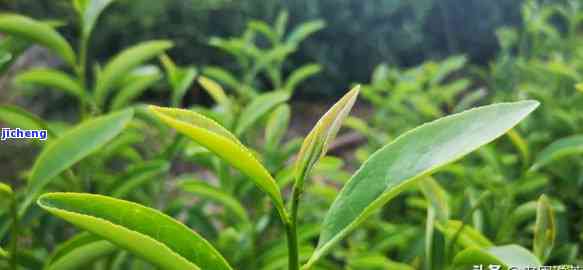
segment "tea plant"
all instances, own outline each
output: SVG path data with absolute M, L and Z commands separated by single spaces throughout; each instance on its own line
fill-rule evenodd
M 404 190 L 423 182 L 427 176 L 506 132 L 537 107 L 537 102 L 525 101 L 487 106 L 446 117 L 408 132 L 374 153 L 351 178 L 336 198 L 324 219 L 318 245 L 303 268 L 319 267 L 327 270 L 326 264 L 317 264 L 335 246 L 373 213 Z M 77 240 L 73 247 L 85 244 L 97 245 L 100 238 L 105 239 L 143 259 L 165 269 L 231 269 L 230 265 L 208 242 L 173 219 L 155 210 L 125 201 L 99 195 L 76 193 L 50 193 L 42 196 L 37 203 L 44 209 L 99 237 L 85 240 Z M 284 203 L 284 197 L 274 179 L 250 151 L 232 134 L 212 120 L 193 111 L 150 106 L 151 111 L 163 122 L 207 149 L 241 172 L 269 197 L 287 235 L 289 260 L 288 269 L 300 269 L 297 209 L 300 205 L 304 184 L 308 180 L 316 162 L 325 154 L 327 146 L 334 137 L 355 100 L 359 89 L 353 89 L 327 112 L 306 137 L 294 166 L 294 187 L 287 208 Z M 472 263 L 499 261 L 505 263 L 504 258 L 496 255 L 498 250 L 502 249 L 519 254 L 525 263 L 539 265 L 538 259 L 517 245 L 484 249 L 471 248 L 458 254 L 455 265 L 468 263 L 468 253 Z M 239 207 L 232 205 L 226 207 L 241 217 L 245 216 Z M 75 249 L 66 249 L 58 258 L 64 260 L 68 258 L 67 252 L 75 253 Z M 228 205 L 234 201 L 224 198 L 220 202 Z
M 239 76 L 234 75 L 230 72 L 220 67 L 208 67 L 203 70 L 204 74 L 219 81 L 235 91 L 240 99 L 246 100 L 254 97 L 259 94 L 261 89 L 273 89 L 277 91 L 292 93 L 299 84 L 310 77 L 320 72 L 321 67 L 317 64 L 311 63 L 289 72 L 289 76 L 284 77 L 284 65 L 287 57 L 297 51 L 301 42 L 324 27 L 324 22 L 318 20 L 302 23 L 287 34 L 288 16 L 287 12 L 281 12 L 277 18 L 274 27 L 269 26 L 266 22 L 255 20 L 250 22 L 246 30 L 241 37 L 224 39 L 217 37 L 210 38 L 209 44 L 232 55 L 238 66 Z M 265 74 L 266 84 L 260 84 L 261 76 Z

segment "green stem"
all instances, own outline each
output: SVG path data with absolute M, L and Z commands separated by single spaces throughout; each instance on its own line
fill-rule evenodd
M 286 225 L 288 240 L 289 264 L 289 270 L 299 270 L 299 260 L 297 228 L 297 220 L 300 201 L 301 196 L 303 188 L 303 179 L 299 180 L 301 181 L 297 181 L 293 188 L 292 193 L 291 211 L 289 220 L 289 224 Z
M 297 230 L 295 221 L 291 221 L 286 225 L 286 229 L 288 245 L 288 270 L 299 270 L 299 254 L 298 247 Z
M 15 196 L 12 196 L 10 210 L 10 212 L 12 220 L 11 232 L 10 251 L 10 261 L 11 269 L 17 269 L 17 264 L 16 260 L 18 244 L 18 236 L 19 232 L 18 229 L 19 217 L 16 202 Z
M 87 62 L 88 38 L 82 35 L 80 39 L 79 48 L 79 61 L 77 69 L 77 74 L 80 84 L 85 91 L 87 88 L 86 68 Z M 81 119 L 85 119 L 87 115 L 86 105 L 86 101 L 82 99 L 80 102 L 80 109 Z

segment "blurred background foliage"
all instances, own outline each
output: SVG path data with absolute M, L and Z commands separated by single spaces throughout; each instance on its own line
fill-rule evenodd
M 309 62 L 317 62 L 325 67 L 321 74 L 311 80 L 310 88 L 302 87 L 298 98 L 309 98 L 315 96 L 338 96 L 349 83 L 366 81 L 376 65 L 386 61 L 389 65 L 414 66 L 427 59 L 439 59 L 452 54 L 465 54 L 471 63 L 483 65 L 492 60 L 499 48 L 494 31 L 502 26 L 521 26 L 521 1 L 494 0 L 490 1 L 470 0 L 422 0 L 414 1 L 372 0 L 363 5 L 360 0 L 281 0 L 251 0 L 247 1 L 215 0 L 193 1 L 189 0 L 141 1 L 122 0 L 113 5 L 103 17 L 92 41 L 93 50 L 89 50 L 99 59 L 106 59 L 121 49 L 143 40 L 162 38 L 173 40 L 176 44 L 170 55 L 180 64 L 212 65 L 237 68 L 225 53 L 208 45 L 209 37 L 218 36 L 223 37 L 236 36 L 243 32 L 250 20 L 262 20 L 273 23 L 281 10 L 287 10 L 289 14 L 289 28 L 306 21 L 320 19 L 327 23 L 324 29 L 304 42 L 298 52 L 292 55 L 287 64 L 287 69 Z M 8 10 L 38 18 L 76 18 L 67 0 L 0 0 L 0 10 Z M 72 36 L 75 29 L 63 29 Z

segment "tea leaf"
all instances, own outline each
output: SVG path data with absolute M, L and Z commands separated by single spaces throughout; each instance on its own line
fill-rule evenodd
M 502 103 L 478 108 L 442 118 L 414 129 L 402 135 L 373 154 L 352 177 L 343 188 L 331 207 L 324 220 L 317 250 L 307 264 L 308 267 L 329 251 L 329 249 L 367 218 L 371 214 L 417 181 L 446 165 L 453 162 L 502 135 L 523 119 L 539 105 L 537 101 L 522 101 L 513 103 Z
M 376 255 L 366 255 L 358 257 L 349 261 L 349 266 L 350 264 L 351 269 L 381 269 L 402 270 L 414 270 L 415 268 L 406 264 L 402 263 L 395 262 L 389 259 L 382 255 Z
M 196 68 L 192 67 L 181 68 L 176 66 L 175 64 L 167 55 L 163 54 L 160 59 L 165 70 L 168 75 L 169 81 L 172 87 L 172 92 L 171 103 L 173 107 L 179 107 L 184 96 L 191 86 L 198 72 Z
M 204 74 L 209 77 L 219 81 L 235 90 L 239 91 L 238 90 L 241 85 L 241 83 L 237 80 L 235 76 L 233 75 L 228 71 L 219 67 L 207 67 L 203 70 L 203 74 Z
M 116 181 L 114 189 L 110 193 L 112 197 L 120 198 L 124 198 L 134 190 L 149 181 L 155 180 L 162 181 L 155 177 L 167 172 L 170 168 L 170 163 L 166 161 L 162 160 L 160 161 L 156 160 L 154 161 L 146 162 L 136 167 L 131 169 L 121 177 L 120 181 Z
M 29 200 L 33 199 L 42 188 L 53 179 L 71 166 L 102 147 L 121 132 L 133 116 L 133 110 L 126 110 L 89 120 L 68 131 L 44 149 L 37 159 L 32 169 L 29 184 Z
M 212 80 L 203 76 L 198 77 L 198 81 L 209 94 L 213 99 L 214 101 L 225 109 L 228 110 L 230 107 L 230 101 L 225 93 L 223 89 L 219 84 Z
M 234 135 L 218 124 L 214 121 L 204 116 L 193 111 L 150 106 L 150 110 L 167 125 L 175 129 L 180 133 L 185 135 L 204 147 L 211 151 L 246 175 L 262 190 L 267 193 L 274 202 L 277 209 L 283 221 L 287 221 L 287 215 L 285 211 L 282 197 L 279 188 L 270 174 L 265 168 L 246 147 L 242 145 Z
M 47 24 L 27 17 L 15 14 L 0 14 L 0 32 L 4 33 L 37 43 L 51 50 L 61 57 L 66 62 L 71 66 L 75 66 L 76 58 L 73 50 L 69 44 L 60 34 Z
M 325 27 L 325 22 L 321 20 L 317 20 L 305 23 L 304 23 L 293 30 L 286 39 L 286 43 L 291 45 L 296 46 L 308 37 L 314 33 L 317 32 Z
M 491 247 L 486 249 L 472 248 L 467 249 L 457 254 L 454 259 L 454 264 L 458 266 L 489 265 L 500 265 L 503 269 L 507 270 L 511 267 L 516 267 L 519 269 L 523 269 L 527 267 L 533 267 L 541 266 L 540 261 L 531 253 L 522 247 L 515 245 L 508 245 L 504 246 Z
M 537 157 L 530 169 L 531 170 L 537 170 L 543 167 L 556 160 L 562 159 L 562 158 L 583 153 L 583 135 L 575 135 L 560 139 L 552 143 L 541 151 L 537 156 Z
M 161 79 L 162 76 L 157 68 L 151 70 L 146 73 L 132 76 L 131 81 L 126 84 L 117 94 L 112 101 L 111 106 L 111 110 L 119 110 L 130 104 L 132 101 L 138 97 L 146 90 Z
M 3 250 L 1 246 L 0 249 L 0 258 L 7 259 L 9 258 L 9 256 L 7 252 L 4 249 Z
M 533 245 L 533 250 L 535 255 L 543 262 L 547 261 L 553 248 L 555 240 L 556 234 L 556 229 L 554 213 L 553 209 L 547 197 L 543 195 L 538 200 L 537 208 L 537 212 Z
M 189 228 L 168 216 L 156 210 L 131 202 L 99 195 L 76 193 L 48 193 L 40 197 L 38 201 L 39 206 L 51 213 L 79 227 L 103 238 L 147 261 L 163 269 L 232 269 L 223 257 L 203 238 Z
M 273 152 L 280 143 L 282 138 L 285 136 L 285 132 L 287 131 L 291 115 L 291 110 L 288 104 L 281 104 L 271 113 L 267 122 L 265 130 L 265 142 L 266 148 Z
M 360 87 L 356 86 L 343 97 L 326 112 L 306 137 L 303 143 L 295 163 L 295 171 L 296 185 L 301 189 L 303 182 L 314 166 L 326 153 L 328 145 L 335 137 L 342 125 L 343 120 L 347 117 L 353 106 L 360 91 Z
M 322 69 L 320 65 L 316 64 L 309 64 L 301 67 L 293 71 L 289 76 L 285 83 L 284 88 L 285 91 L 291 92 L 301 83 L 310 77 L 315 75 L 319 73 Z
M 37 85 L 54 89 L 61 90 L 68 94 L 72 95 L 83 101 L 88 100 L 88 95 L 85 90 L 81 85 L 81 84 L 72 78 L 67 74 L 61 71 L 50 69 L 41 68 L 26 71 L 17 75 L 14 79 L 16 83 L 21 85 L 28 84 Z
M 8 185 L 0 182 L 0 211 L 5 208 L 8 208 L 11 203 L 11 201 L 13 197 L 13 192 L 12 188 Z
M 219 189 L 202 182 L 195 180 L 189 180 L 187 181 L 182 181 L 179 185 L 182 190 L 189 192 L 202 197 L 202 198 L 217 202 L 223 205 L 241 221 L 248 230 L 251 226 L 251 222 L 244 207 L 233 197 L 227 193 Z
M 471 225 L 464 224 L 460 221 L 454 220 L 450 220 L 446 223 L 437 223 L 436 226 L 445 236 L 451 240 L 455 239 L 456 243 L 460 245 L 465 248 L 475 247 L 476 248 L 485 248 L 493 246 L 493 243 L 481 233 L 470 226 Z
M 237 127 L 235 129 L 235 134 L 241 135 L 257 121 L 274 108 L 278 105 L 285 102 L 290 99 L 290 93 L 280 91 L 276 91 L 256 96 L 247 107 L 244 108 L 238 121 Z
M 81 233 L 64 243 L 60 245 L 45 266 L 46 270 L 69 270 L 81 269 L 90 263 L 104 256 L 106 256 L 112 253 L 118 249 L 117 247 L 108 241 L 94 235 L 87 233 Z
M 79 4 L 80 1 L 74 1 L 76 5 L 75 4 L 76 8 L 81 15 L 82 27 L 82 34 L 84 38 L 88 38 L 92 31 L 100 15 L 106 7 L 115 0 L 86 0 Z
M 48 138 L 56 138 L 56 134 L 51 130 L 43 120 L 36 116 L 18 107 L 9 105 L 2 105 L 0 108 L 0 121 L 9 126 L 15 128 L 19 128 L 29 130 L 40 129 L 44 129 L 48 131 Z
M 424 180 L 420 181 L 419 185 L 421 190 L 435 212 L 438 221 L 443 224 L 447 223 L 449 219 L 449 208 L 448 204 L 446 191 L 441 187 L 435 179 L 431 177 L 428 177 Z
M 95 88 L 94 96 L 97 104 L 102 108 L 108 95 L 113 87 L 117 83 L 131 70 L 152 58 L 155 57 L 173 46 L 171 42 L 167 41 L 150 41 L 139 44 L 127 49 L 120 53 L 111 60 L 107 64 L 99 75 Z

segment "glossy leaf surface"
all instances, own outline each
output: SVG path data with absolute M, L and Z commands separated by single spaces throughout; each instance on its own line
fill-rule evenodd
M 481 107 L 439 119 L 414 129 L 404 134 L 379 150 L 369 158 L 345 185 L 331 207 L 324 220 L 317 250 L 307 264 L 310 265 L 325 254 L 331 247 L 337 243 L 371 214 L 397 195 L 423 177 L 429 175 L 441 167 L 457 160 L 502 135 L 517 124 L 538 106 L 538 101 L 522 101 L 513 103 L 502 103 Z
M 350 91 L 328 110 L 316 124 L 310 133 L 305 138 L 295 164 L 296 184 L 302 185 L 304 179 L 310 172 L 318 160 L 319 160 L 326 154 L 328 146 L 335 137 L 342 125 L 343 120 L 347 117 L 353 106 L 361 88 L 358 86 Z
M 231 268 L 222 256 L 204 239 L 192 230 L 168 216 L 156 210 L 138 204 L 99 195 L 75 193 L 49 193 L 40 197 L 38 203 L 42 208 L 59 217 L 81 228 L 101 237 L 163 269 L 208 269 L 227 270 Z
M 180 109 L 176 109 L 151 106 L 150 110 L 166 124 L 175 129 L 180 133 L 185 135 L 204 147 L 211 151 L 248 176 L 257 186 L 271 197 L 282 218 L 287 219 L 284 208 L 283 200 L 278 186 L 273 178 L 267 170 L 255 157 L 234 135 L 214 121 L 202 115 L 192 111 Z
M 65 170 L 90 154 L 98 150 L 122 131 L 133 116 L 133 110 L 125 110 L 86 121 L 73 129 L 68 131 L 44 149 L 36 160 L 31 173 L 29 185 L 30 196 L 36 195 L 46 184 Z
M 515 245 L 507 245 L 503 246 L 491 247 L 486 249 L 470 248 L 458 253 L 454 259 L 454 264 L 460 266 L 489 265 L 500 265 L 503 269 L 507 270 L 511 267 L 518 267 L 518 269 L 525 269 L 525 267 L 536 267 L 541 266 L 540 261 L 531 253 L 522 247 Z

